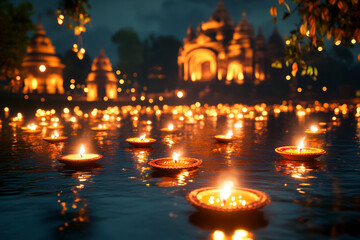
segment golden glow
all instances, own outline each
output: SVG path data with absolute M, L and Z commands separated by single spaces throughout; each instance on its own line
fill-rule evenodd
M 146 134 L 144 134 L 140 136 L 139 139 L 140 141 L 144 141 L 146 137 Z
M 220 230 L 216 230 L 212 235 L 212 239 L 215 240 L 225 240 L 225 236 L 224 232 Z
M 301 93 L 302 92 L 302 88 L 297 88 L 297 92 Z
M 124 82 L 124 79 L 120 79 L 119 82 L 120 84 L 124 84 L 125 80 Z
M 116 74 L 119 75 L 121 74 L 121 71 L 120 70 L 116 70 Z
M 323 47 L 321 46 L 320 46 L 316 49 L 320 52 L 323 51 Z
M 117 88 L 117 92 L 122 92 L 122 88 L 118 87 L 120 88 Z
M 177 93 L 177 97 L 180 98 L 181 98 L 185 95 L 184 94 L 182 91 L 178 91 Z
M 222 202 L 222 204 L 225 204 L 227 200 L 231 194 L 233 186 L 234 186 L 233 182 L 229 181 L 225 181 L 227 182 L 224 182 L 224 185 L 220 193 L 220 198 Z
M 88 93 L 88 88 L 86 86 L 84 89 L 85 94 L 86 93 Z
M 356 44 L 356 39 L 353 38 L 351 41 L 352 44 Z
M 302 139 L 298 145 L 297 148 L 298 152 L 300 153 L 304 147 L 304 143 L 305 137 L 303 138 Z
M 9 112 L 9 108 L 7 107 L 5 107 L 4 110 L 5 112 Z
M 232 138 L 233 137 L 233 133 L 232 130 L 229 130 L 225 137 L 228 138 Z
M 40 73 L 41 72 L 45 72 L 46 70 L 46 66 L 44 65 L 40 65 L 39 68 Z
M 323 86 L 322 91 L 325 91 L 323 92 L 327 91 L 327 87 L 325 86 Z
M 158 101 L 163 101 L 164 98 L 161 96 L 160 95 L 158 99 L 160 100 Z
M 174 152 L 172 156 L 172 158 L 174 163 L 178 163 L 180 155 L 180 152 Z
M 311 131 L 313 132 L 317 132 L 319 130 L 318 127 L 312 125 L 310 128 Z
M 291 42 L 289 39 L 285 41 L 286 45 L 289 45 Z
M 70 82 L 72 84 L 76 83 L 75 82 L 75 79 L 71 79 Z
M 168 126 L 168 130 L 172 131 L 173 129 L 174 131 L 174 125 L 173 124 L 169 124 Z
M 145 99 L 145 96 L 141 96 L 140 99 L 142 101 L 146 100 Z
M 38 83 L 36 78 L 33 78 L 31 82 L 31 86 L 32 90 L 36 90 L 38 86 Z
M 286 80 L 288 80 L 288 82 L 291 78 L 291 76 L 290 75 L 286 75 Z
M 106 96 L 104 96 L 103 99 L 104 101 L 108 101 L 109 98 Z
M 85 149 L 83 144 L 82 144 L 79 151 L 79 156 L 82 158 L 85 153 Z
M 131 88 L 130 92 L 131 90 L 131 93 L 135 93 L 136 89 L 135 91 L 135 88 Z
M 75 89 L 75 85 L 73 84 L 71 84 L 70 87 L 70 89 L 73 89 L 71 90 Z
M 336 40 L 334 44 L 337 46 L 339 46 L 341 44 L 341 40 Z
M 68 96 L 67 99 L 68 101 L 72 101 L 72 96 Z

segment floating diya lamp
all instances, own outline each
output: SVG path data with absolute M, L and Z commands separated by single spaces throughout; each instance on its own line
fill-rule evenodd
M 104 125 L 100 124 L 96 127 L 92 127 L 91 130 L 100 132 L 101 131 L 106 131 L 109 129 Z
M 216 212 L 227 213 L 233 213 L 254 210 L 261 208 L 269 204 L 271 200 L 269 196 L 264 192 L 252 189 L 235 187 L 231 181 L 225 181 L 223 188 L 215 187 L 207 187 L 194 190 L 189 193 L 186 198 L 191 205 L 200 210 L 204 210 Z
M 154 168 L 161 170 L 173 170 L 171 171 L 178 170 L 182 170 L 194 168 L 198 166 L 202 163 L 202 160 L 186 157 L 180 157 L 180 153 L 175 152 L 171 157 L 156 159 L 150 161 L 148 164 Z
M 167 128 L 161 128 L 160 131 L 163 132 L 170 133 L 174 133 L 178 132 L 178 129 L 174 127 L 174 126 L 173 124 L 169 124 Z
M 68 138 L 64 136 L 59 136 L 58 132 L 55 130 L 53 135 L 52 133 L 50 137 L 46 137 L 42 139 L 44 140 L 51 143 L 63 142 L 64 141 Z
M 310 128 L 311 129 L 306 129 L 305 132 L 307 135 L 312 136 L 316 136 L 324 134 L 326 131 L 326 129 L 320 129 L 317 127 L 312 125 Z
M 292 160 L 312 160 L 322 155 L 326 152 L 325 150 L 316 148 L 308 147 L 304 147 L 304 142 L 305 138 L 303 138 L 300 142 L 298 146 L 289 146 L 279 147 L 275 149 L 275 151 L 285 158 Z
M 37 130 L 37 125 L 36 125 L 32 123 L 28 125 L 25 127 L 20 128 L 26 133 L 39 133 L 42 131 L 38 129 Z
M 78 154 L 71 154 L 59 157 L 58 160 L 60 162 L 69 165 L 79 166 L 84 165 L 89 165 L 94 163 L 103 157 L 99 154 L 93 154 L 95 153 L 90 154 L 85 152 L 84 144 L 83 146 L 82 144 L 80 150 Z
M 57 129 L 61 129 L 65 127 L 61 125 L 60 125 L 56 122 L 55 121 L 52 125 L 48 126 L 48 129 L 53 129 L 51 130 Z
M 154 138 L 146 138 L 146 134 L 144 134 L 139 137 L 131 138 L 127 138 L 126 141 L 128 143 L 135 147 L 148 147 L 157 140 L 153 139 Z
M 221 143 L 226 143 L 231 142 L 237 139 L 236 138 L 235 136 L 234 136 L 232 131 L 231 130 L 225 135 L 216 135 L 215 134 L 214 139 Z

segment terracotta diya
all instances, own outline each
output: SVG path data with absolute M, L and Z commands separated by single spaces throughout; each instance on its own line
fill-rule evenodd
M 173 124 L 169 124 L 167 128 L 161 128 L 160 130 L 161 132 L 170 133 L 175 133 L 179 131 L 177 128 L 175 128 Z
M 232 131 L 231 130 L 225 135 L 216 135 L 215 134 L 214 139 L 217 141 L 221 143 L 226 143 L 231 142 L 237 139 L 236 138 L 235 136 L 234 136 Z
M 56 130 L 53 135 L 52 133 L 50 137 L 47 137 L 43 138 L 43 140 L 51 143 L 63 142 L 68 138 L 64 136 L 59 136 L 58 132 Z
M 99 132 L 103 131 L 107 131 L 109 129 L 104 125 L 100 124 L 96 127 L 92 127 L 91 130 Z
M 62 129 L 65 127 L 61 125 L 60 125 L 56 122 L 52 124 L 53 125 L 48 126 L 48 129 L 54 130 L 57 129 Z
M 89 165 L 94 163 L 103 157 L 102 155 L 98 154 L 91 154 L 89 153 L 85 154 L 85 150 L 84 145 L 81 145 L 81 147 L 79 153 L 80 154 L 71 154 L 62 156 L 58 158 L 58 161 L 65 164 L 70 165 L 76 166 Z
M 326 131 L 326 129 L 319 129 L 319 128 L 315 126 L 311 126 L 310 129 L 306 129 L 305 132 L 307 135 L 312 136 L 318 136 L 324 134 Z
M 275 149 L 275 151 L 285 158 L 292 160 L 312 160 L 322 155 L 326 152 L 325 150 L 316 148 L 308 147 L 304 147 L 304 143 L 303 143 L 305 138 L 303 138 L 299 144 L 298 146 L 289 146 L 279 147 Z
M 259 209 L 269 204 L 271 201 L 270 197 L 265 193 L 254 189 L 234 187 L 232 182 L 225 182 L 223 188 L 217 187 L 207 187 L 194 190 L 189 193 L 186 197 L 187 200 L 191 205 L 200 210 L 204 210 L 209 211 L 223 213 L 235 213 L 249 211 Z
M 149 163 L 150 166 L 159 170 L 168 170 L 173 171 L 189 169 L 194 168 L 198 166 L 202 163 L 202 160 L 186 157 L 180 157 L 180 153 L 174 153 L 172 157 L 162 158 L 151 160 Z
M 127 138 L 126 141 L 128 143 L 135 147 L 149 147 L 152 143 L 156 142 L 156 140 L 152 138 L 146 138 L 146 134 L 143 135 L 139 137 L 131 138 Z
M 22 130 L 26 133 L 35 133 L 33 134 L 37 133 L 39 133 L 42 131 L 38 129 L 37 130 L 37 125 L 36 125 L 32 123 L 32 124 L 27 125 L 26 127 L 21 127 Z

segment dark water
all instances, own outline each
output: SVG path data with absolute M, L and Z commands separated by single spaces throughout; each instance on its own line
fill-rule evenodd
M 354 117 L 343 117 L 339 122 L 331 123 L 329 114 L 313 114 L 300 121 L 294 114 L 281 114 L 277 119 L 272 116 L 266 121 L 243 120 L 241 129 L 233 128 L 235 122 L 221 117 L 214 119 L 208 118 L 193 125 L 178 125 L 182 128 L 178 134 L 166 135 L 158 130 L 169 122 L 168 116 L 157 120 L 153 117 L 141 116 L 137 126 L 128 118 L 123 119 L 119 126 L 113 123 L 111 131 L 104 133 L 95 133 L 89 130 L 89 121 L 81 121 L 76 125 L 61 120 L 65 127 L 61 132 L 70 138 L 63 144 L 55 145 L 44 142 L 41 137 L 52 133 L 48 129 L 39 135 L 24 134 L 18 126 L 9 126 L 5 119 L 0 134 L 0 239 L 213 239 L 214 230 L 221 230 L 225 235 L 225 239 L 231 239 L 235 231 L 241 229 L 246 230 L 248 235 L 258 239 L 360 239 L 360 194 L 359 125 Z M 186 202 L 185 195 L 195 188 L 216 185 L 229 177 L 239 186 L 265 191 L 273 200 L 269 205 L 249 216 L 237 216 L 232 219 L 203 215 Z M 274 151 L 277 146 L 294 145 L 301 138 L 303 130 L 313 121 L 329 121 L 328 131 L 325 137 L 306 139 L 306 146 L 322 147 L 328 152 L 317 160 L 309 162 L 290 161 L 278 156 Z M 203 164 L 196 170 L 175 175 L 166 175 L 152 170 L 146 163 L 151 159 L 171 156 L 175 150 L 180 150 L 185 156 L 203 159 Z M 76 152 L 80 143 L 85 143 L 87 148 L 104 156 L 97 166 L 85 169 L 71 169 L 55 160 L 59 155 Z M 125 142 L 125 138 L 138 135 L 147 133 L 158 140 L 150 149 L 134 149 Z M 240 137 L 237 142 L 226 144 L 218 144 L 213 140 L 212 135 L 223 133 L 230 128 Z M 152 126 L 141 125 L 141 120 L 153 119 Z

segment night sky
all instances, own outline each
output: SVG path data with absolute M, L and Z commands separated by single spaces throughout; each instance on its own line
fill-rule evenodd
M 125 27 L 132 27 L 137 31 L 141 38 L 144 38 L 151 33 L 158 35 L 173 35 L 182 41 L 186 34 L 186 30 L 190 23 L 195 27 L 202 21 L 207 21 L 215 9 L 219 0 L 108 0 L 90 0 L 91 8 L 89 12 L 92 18 L 91 25 L 87 24 L 87 31 L 83 36 L 83 40 L 84 46 L 92 59 L 98 54 L 100 46 L 103 46 L 107 55 L 115 66 L 117 59 L 116 47 L 111 41 L 111 36 L 119 29 Z M 52 0 L 46 1 L 40 0 L 30 0 L 34 7 L 35 13 L 32 18 L 36 23 L 40 14 L 46 32 L 51 39 L 56 49 L 57 53 L 62 54 L 69 49 L 77 40 L 71 31 L 64 26 L 58 26 L 55 13 L 58 6 L 58 0 Z M 277 0 L 255 0 L 251 1 L 239 0 L 224 0 L 225 5 L 231 15 L 233 20 L 236 24 L 240 21 L 243 11 L 246 11 L 248 20 L 254 26 L 256 34 L 260 25 L 267 39 L 273 30 L 274 26 L 269 10 L 272 5 L 277 5 Z M 279 21 L 276 24 L 281 35 L 285 35 L 295 26 L 297 16 L 293 16 L 285 22 Z M 16 5 L 23 0 L 11 0 Z

